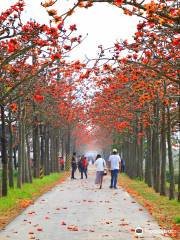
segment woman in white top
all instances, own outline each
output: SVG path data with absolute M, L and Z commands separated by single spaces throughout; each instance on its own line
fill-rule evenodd
M 99 154 L 98 154 L 96 158 L 96 160 L 94 164 L 95 164 L 96 168 L 96 175 L 95 184 L 99 184 L 100 186 L 99 188 L 101 189 L 102 188 L 102 184 L 103 180 L 104 170 L 106 167 L 106 163 L 104 159 L 100 157 L 102 156 Z

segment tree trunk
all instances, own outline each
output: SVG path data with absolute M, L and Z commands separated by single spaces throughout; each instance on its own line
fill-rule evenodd
M 50 172 L 55 172 L 55 146 L 56 148 L 55 143 L 54 129 L 51 129 L 50 138 Z
M 23 155 L 24 169 L 23 167 L 24 173 L 24 182 L 29 183 L 30 181 L 29 173 L 29 169 L 28 160 L 29 162 L 27 150 L 26 139 L 26 134 L 27 136 L 26 131 L 26 127 L 24 121 L 23 123 Z
M 61 154 L 61 155 L 63 158 L 64 160 L 64 137 L 62 137 L 61 140 L 61 151 L 62 149 Z
M 180 203 L 180 142 L 179 144 L 179 169 L 178 182 L 178 200 Z M 178 111 L 179 114 L 179 120 L 180 118 L 180 97 L 179 99 L 178 104 L 179 108 L 178 106 L 179 112 Z M 180 131 L 180 120 L 179 122 L 179 133 Z
M 153 136 L 153 143 L 152 147 L 153 159 L 153 186 L 156 192 L 159 192 L 160 190 L 160 151 L 159 134 L 159 103 L 155 103 L 157 104 L 154 104 L 154 115 L 155 121 L 154 119 Z
M 34 165 L 33 163 L 34 176 L 35 178 L 39 178 L 40 176 L 40 166 L 39 151 L 39 129 L 37 123 L 37 122 L 34 123 L 33 134 L 33 161 Z
M 134 131 L 134 139 L 133 143 L 134 147 L 134 152 L 132 162 L 133 160 L 133 167 L 132 171 L 134 172 L 133 175 L 134 178 L 137 178 L 138 176 L 138 160 L 139 162 L 138 157 L 138 129 L 137 122 L 138 122 L 136 119 L 136 125 Z
M 10 188 L 14 188 L 14 184 L 13 171 L 13 136 L 12 129 L 11 120 L 12 122 L 11 115 L 11 111 L 9 111 L 9 120 L 8 124 L 9 132 L 9 152 L 8 150 L 9 155 L 8 168 L 9 182 L 9 186 Z
M 128 139 L 126 143 L 126 157 L 125 162 L 126 160 L 125 164 L 126 164 L 125 170 L 128 176 L 130 176 L 129 171 L 129 170 L 131 166 L 131 161 L 130 163 L 131 155 L 131 145 L 129 141 L 131 140 Z
M 70 126 L 68 126 L 67 134 L 66 149 L 66 157 L 65 168 L 68 172 L 70 169 L 71 155 L 71 147 L 70 149 L 71 143 L 71 133 Z
M 22 152 L 22 183 L 25 183 L 26 181 L 25 177 L 26 173 L 26 161 L 25 163 L 26 159 L 26 155 L 25 150 L 26 152 L 25 145 L 25 130 L 24 115 L 24 110 L 23 108 L 22 115 L 23 113 L 21 125 L 22 127 L 22 133 L 21 138 L 22 138 L 21 142 Z
M 143 177 L 143 138 L 142 136 L 139 140 L 138 138 L 138 146 L 137 144 L 138 152 L 138 172 L 137 174 L 138 176 L 142 181 Z M 144 131 L 143 130 L 142 127 L 141 125 L 140 132 Z
M 169 107 L 167 107 L 167 135 L 168 151 L 169 167 L 170 182 L 169 193 L 169 198 L 170 200 L 175 198 L 175 186 L 174 173 L 174 169 L 172 153 L 171 135 L 171 121 L 170 116 Z
M 157 143 L 156 148 L 156 179 L 155 188 L 156 192 L 160 192 L 160 182 L 161 170 L 160 172 L 161 168 L 160 152 L 160 146 L 159 131 L 159 120 L 160 122 L 159 113 L 159 102 L 157 103 L 156 116 L 156 145 Z
M 145 182 L 149 185 L 147 186 L 152 187 L 152 174 L 153 176 L 152 171 L 152 134 L 151 127 L 148 127 L 146 131 L 147 139 L 147 150 L 145 164 Z
M 2 196 L 7 196 L 8 190 L 7 184 L 8 174 L 8 161 L 7 152 L 6 145 L 7 147 L 6 138 L 6 133 L 5 118 L 4 107 L 5 106 L 1 105 L 1 126 L 2 130 L 1 143 L 1 147 L 2 163 Z
M 55 166 L 56 172 L 59 172 L 60 168 L 59 170 L 59 159 L 60 147 L 60 143 L 59 130 L 57 130 L 56 141 L 56 153 Z
M 178 200 L 180 203 L 180 146 L 179 148 L 179 170 L 178 183 Z
M 134 140 L 133 142 L 129 142 L 129 167 L 128 176 L 132 178 L 136 177 L 135 176 L 134 169 L 135 160 L 134 162 L 135 151 L 135 147 Z
M 17 170 L 17 166 L 18 168 L 17 164 L 18 166 L 17 162 L 17 158 L 16 155 L 17 151 L 17 147 L 15 147 L 14 146 L 13 151 L 14 165 L 14 169 Z
M 165 107 L 163 104 L 162 109 L 162 116 L 161 133 L 161 180 L 160 191 L 160 195 L 166 195 L 166 137 L 165 120 Z
M 40 129 L 40 137 L 41 135 L 40 148 L 41 153 L 40 156 L 41 160 L 40 163 L 41 167 L 43 170 L 44 172 L 44 168 L 45 156 L 45 135 L 44 131 L 45 127 L 43 126 L 41 126 Z
M 25 182 L 28 183 L 33 182 L 31 181 L 30 180 L 30 176 L 29 169 L 30 171 L 29 166 L 28 160 L 29 162 L 27 151 L 25 151 L 25 160 L 24 158 L 25 164 Z
M 32 160 L 30 156 L 30 146 L 28 134 L 26 132 L 26 139 L 27 153 L 27 160 L 28 166 L 29 180 L 31 184 L 32 182 Z
M 45 175 L 49 175 L 50 171 L 49 166 L 49 131 L 48 126 L 45 126 L 45 130 L 44 128 L 45 134 Z
M 22 123 L 20 118 L 19 120 L 18 129 L 19 133 L 18 136 L 19 140 L 18 153 L 18 170 L 17 183 L 17 187 L 20 188 L 22 187 Z

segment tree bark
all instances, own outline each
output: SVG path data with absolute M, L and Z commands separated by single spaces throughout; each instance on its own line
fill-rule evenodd
M 21 119 L 19 119 L 18 130 L 19 131 L 18 136 L 19 140 L 18 153 L 18 170 L 17 183 L 17 187 L 20 188 L 22 187 L 22 124 Z
M 44 168 L 45 156 L 45 139 L 44 126 L 41 125 L 40 128 L 40 140 L 41 138 L 40 145 L 40 149 L 41 153 L 40 156 L 41 160 L 40 163 L 41 167 L 43 170 L 44 172 Z
M 160 191 L 160 195 L 166 195 L 166 136 L 165 119 L 165 107 L 163 104 L 162 109 L 162 116 L 161 133 L 161 180 Z
M 59 167 L 59 161 L 60 147 L 60 141 L 59 130 L 57 130 L 56 141 L 56 159 L 54 160 L 56 160 L 55 164 L 56 172 L 59 172 L 60 168 Z
M 137 174 L 138 176 L 142 181 L 143 177 L 143 138 L 142 136 L 139 140 L 138 138 L 138 146 L 137 144 L 138 150 L 138 170 L 137 168 L 138 172 Z M 142 126 L 140 128 L 140 132 L 141 132 L 143 131 Z
M 11 121 L 12 123 L 11 115 L 11 111 L 9 111 L 9 120 L 8 124 L 9 132 L 9 152 L 8 150 L 9 155 L 8 168 L 9 182 L 9 186 L 10 188 L 14 188 L 14 184 L 13 171 L 13 139 L 12 126 Z
M 5 117 L 5 110 L 3 105 L 1 105 L 1 126 L 2 130 L 1 143 L 1 147 L 2 163 L 2 196 L 7 196 L 8 192 L 8 186 L 7 188 L 8 182 L 7 184 L 8 178 L 8 163 L 7 150 L 6 145 L 7 147 L 6 138 L 6 134 Z
M 126 163 L 125 170 L 128 175 L 129 177 L 130 175 L 129 174 L 129 170 L 131 166 L 131 161 L 130 163 L 131 155 L 131 146 L 129 138 L 126 143 L 126 157 L 125 162 L 126 160 L 125 165 Z
M 178 200 L 180 203 L 180 142 L 179 144 L 179 169 L 178 173 L 179 171 L 178 182 Z M 179 120 L 180 118 L 180 99 L 179 97 L 178 106 L 178 110 Z M 180 120 L 179 122 L 179 133 L 180 131 Z
M 153 134 L 153 138 L 152 143 L 153 143 L 152 147 L 153 159 L 153 186 L 156 192 L 159 192 L 160 190 L 160 151 L 159 134 L 159 103 L 155 103 L 154 106 L 154 121 Z
M 14 146 L 13 151 L 14 164 L 14 168 L 16 171 L 18 166 L 17 165 L 17 159 L 16 155 L 17 151 L 17 147 L 15 147 Z
M 66 159 L 65 168 L 68 172 L 70 169 L 71 155 L 71 131 L 70 126 L 68 126 L 67 133 L 66 149 Z
M 131 176 L 129 177 L 134 178 L 135 176 L 134 170 L 136 169 L 134 169 L 135 163 L 134 157 L 135 155 L 135 147 L 134 140 L 131 142 L 129 142 L 129 169 L 128 173 L 129 171 L 128 176 Z
M 32 161 L 30 155 L 30 148 L 29 137 L 27 133 L 26 134 L 26 139 L 27 153 L 27 158 L 28 168 L 29 180 L 31 184 L 32 182 Z
M 172 154 L 172 150 L 171 135 L 171 121 L 169 107 L 167 107 L 167 135 L 168 151 L 169 167 L 170 182 L 169 193 L 169 198 L 170 200 L 175 198 L 175 188 L 174 171 L 174 167 Z
M 50 138 L 50 172 L 55 172 L 55 147 L 56 149 L 55 142 L 54 129 L 51 129 Z
M 49 130 L 48 126 L 45 126 L 45 131 L 44 129 L 45 133 L 45 167 L 44 165 L 45 169 L 45 175 L 49 175 L 50 171 L 49 166 Z
M 180 146 L 179 148 L 179 168 L 178 172 L 179 170 L 178 183 L 178 200 L 180 203 Z
M 26 173 L 26 155 L 25 150 L 26 152 L 25 145 L 25 130 L 24 115 L 24 108 L 22 111 L 23 116 L 22 117 L 21 128 L 22 126 L 22 132 L 21 139 L 22 137 L 21 141 L 22 155 L 22 183 L 25 183 L 26 181 L 25 177 Z
M 33 133 L 33 164 L 34 176 L 35 178 L 39 178 L 40 176 L 40 166 L 39 151 L 39 131 L 38 127 L 37 122 L 34 122 Z
M 149 185 L 147 186 L 152 187 L 152 174 L 153 176 L 152 171 L 152 132 L 151 127 L 149 127 L 146 129 L 147 143 L 147 150 L 145 164 L 145 182 Z

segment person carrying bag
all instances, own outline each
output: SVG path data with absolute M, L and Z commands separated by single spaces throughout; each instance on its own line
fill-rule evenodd
M 96 160 L 94 164 L 96 167 L 96 175 L 95 184 L 99 184 L 99 189 L 103 188 L 102 187 L 103 177 L 105 175 L 107 175 L 106 164 L 105 160 L 103 158 L 102 159 L 100 154 L 99 153 L 96 158 Z

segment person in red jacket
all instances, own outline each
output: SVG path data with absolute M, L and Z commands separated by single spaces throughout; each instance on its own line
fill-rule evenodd
M 59 160 L 60 168 L 63 172 L 64 168 L 64 161 L 63 157 L 60 157 Z
M 82 160 L 82 161 L 83 173 L 82 173 L 81 178 L 83 178 L 83 174 L 84 172 L 84 174 L 87 180 L 87 172 L 88 162 L 86 157 L 85 156 Z

